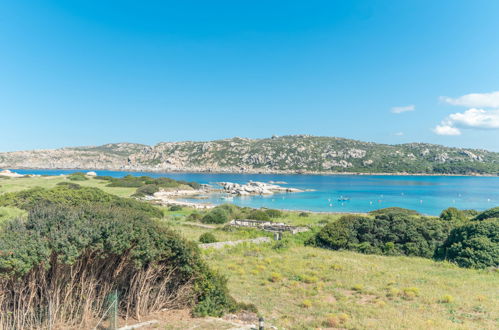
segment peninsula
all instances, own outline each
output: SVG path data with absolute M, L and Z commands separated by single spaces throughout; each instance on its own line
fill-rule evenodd
M 499 153 L 478 149 L 455 148 L 423 143 L 416 143 L 393 145 L 381 144 L 334 137 L 323 137 L 304 135 L 294 135 L 261 139 L 234 138 L 203 142 L 163 142 L 153 146 L 130 143 L 118 143 L 99 146 L 71 147 L 52 150 L 43 150 L 21 151 L 0 153 L 0 168 L 9 169 L 27 168 L 40 169 L 89 169 L 139 171 L 174 172 L 264 173 L 306 173 L 329 174 L 337 173 L 352 174 L 389 173 L 396 174 L 499 175 Z

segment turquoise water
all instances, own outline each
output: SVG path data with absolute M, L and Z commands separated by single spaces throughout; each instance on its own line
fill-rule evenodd
M 311 189 L 315 190 L 301 193 L 289 193 L 266 196 L 235 197 L 230 202 L 243 206 L 331 212 L 365 212 L 381 208 L 394 206 L 412 209 L 428 215 L 437 215 L 444 209 L 450 206 L 454 206 L 458 208 L 482 210 L 493 207 L 499 206 L 499 177 L 417 176 L 393 176 L 373 175 L 365 176 L 343 175 L 287 175 L 253 174 L 219 174 L 197 173 L 160 173 L 109 171 L 95 171 L 100 175 L 107 175 L 115 177 L 121 177 L 128 174 L 137 175 L 146 175 L 154 177 L 166 176 L 175 179 L 210 184 L 223 181 L 245 183 L 251 180 L 256 181 L 285 181 L 287 186 L 302 189 Z M 71 173 L 76 170 L 14 170 L 22 174 L 38 174 L 55 175 Z M 214 195 L 204 201 L 217 204 L 227 202 L 218 195 Z M 338 201 L 342 197 L 350 198 L 350 201 Z

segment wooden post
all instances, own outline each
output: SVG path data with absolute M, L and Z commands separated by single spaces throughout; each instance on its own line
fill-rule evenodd
M 110 328 L 111 330 L 115 330 L 119 327 L 117 325 L 118 305 L 118 294 L 116 289 L 114 292 L 110 294 L 110 304 L 111 304 L 109 312 L 111 313 L 110 318 Z

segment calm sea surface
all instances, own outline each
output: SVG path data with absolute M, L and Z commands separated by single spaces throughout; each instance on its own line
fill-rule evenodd
M 428 215 L 438 215 L 442 209 L 452 206 L 463 209 L 472 209 L 481 210 L 493 207 L 499 206 L 499 177 L 411 176 L 394 176 L 372 175 L 365 176 L 343 175 L 284 175 L 262 174 L 218 174 L 196 173 L 161 173 L 110 171 L 95 171 L 100 175 L 119 177 L 129 174 L 138 176 L 143 175 L 154 177 L 166 176 L 175 179 L 210 184 L 223 181 L 245 183 L 251 180 L 264 182 L 275 181 L 283 181 L 287 183 L 281 185 L 305 190 L 310 189 L 315 190 L 301 193 L 289 193 L 267 196 L 235 197 L 231 200 L 224 200 L 221 195 L 212 194 L 206 201 L 216 204 L 229 202 L 242 206 L 333 212 L 365 212 L 381 208 L 394 206 L 412 209 Z M 77 170 L 27 170 L 14 170 L 22 174 L 34 174 L 55 175 L 72 173 Z M 340 199 L 350 199 L 344 202 Z

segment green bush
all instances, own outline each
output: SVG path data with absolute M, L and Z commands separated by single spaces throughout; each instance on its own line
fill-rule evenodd
M 196 211 L 192 213 L 187 217 L 187 220 L 192 221 L 197 221 L 201 220 L 202 216 L 203 218 L 202 214 Z
M 213 234 L 209 232 L 208 232 L 201 234 L 199 238 L 199 242 L 202 243 L 206 244 L 209 243 L 213 243 L 217 242 L 217 240 Z
M 282 217 L 283 214 L 282 211 L 274 209 L 266 209 L 265 212 L 270 218 L 278 218 Z
M 160 187 L 156 185 L 152 184 L 148 184 L 137 188 L 137 189 L 133 196 L 136 197 L 152 196 L 153 195 L 160 190 Z
M 314 244 L 322 247 L 334 249 L 347 249 L 364 253 L 377 254 L 418 256 L 430 258 L 434 255 L 435 250 L 446 238 L 451 227 L 448 222 L 424 217 L 405 216 L 399 212 L 385 215 L 379 215 L 374 218 L 356 215 L 349 215 L 341 217 L 338 221 L 325 225 L 308 244 Z
M 151 195 L 152 187 L 156 187 L 154 192 L 158 191 L 162 188 L 178 188 L 183 185 L 188 186 L 194 189 L 198 189 L 202 186 L 195 182 L 180 181 L 165 177 L 155 178 L 144 176 L 137 177 L 137 176 L 128 175 L 122 178 L 104 177 L 97 177 L 98 179 L 110 181 L 107 186 L 112 187 L 134 187 L 139 188 L 136 193 L 138 196 L 142 195 Z M 140 187 L 141 188 L 145 186 L 149 186 L 150 188 L 139 191 Z
M 445 259 L 455 263 L 462 267 L 475 268 L 499 267 L 499 218 L 493 218 L 480 221 L 475 221 L 453 229 L 446 240 L 438 250 L 435 256 L 440 259 Z
M 414 210 L 407 209 L 398 207 L 387 207 L 389 208 L 385 208 L 376 210 L 369 212 L 369 214 L 374 216 L 394 214 L 408 216 L 416 216 L 420 215 L 420 213 Z
M 97 188 L 87 187 L 83 187 L 76 185 L 61 185 L 50 189 L 36 188 L 13 193 L 7 193 L 0 195 L 0 206 L 12 206 L 28 211 L 41 206 L 52 205 L 58 205 L 68 207 L 73 207 L 77 206 L 86 207 L 90 207 L 97 203 L 103 204 L 110 208 L 121 208 L 139 210 L 145 212 L 148 216 L 160 218 L 164 215 L 161 210 L 147 203 L 138 201 L 133 199 L 123 198 L 107 193 Z
M 193 307 L 193 314 L 219 316 L 226 312 L 235 310 L 238 306 L 228 293 L 225 278 L 210 270 L 201 257 L 198 248 L 159 222 L 152 220 L 142 208 L 129 207 L 128 199 L 111 205 L 106 201 L 94 202 L 90 205 L 71 206 L 59 204 L 32 207 L 27 219 L 10 220 L 0 232 L 0 290 L 2 294 L 0 298 L 1 328 L 40 328 L 47 323 L 47 315 L 38 312 L 47 310 L 50 301 L 55 310 L 65 307 L 64 313 L 54 314 L 52 321 L 61 324 L 66 323 L 76 325 L 89 318 L 99 318 L 103 313 L 106 299 L 110 292 L 118 291 L 120 296 L 119 313 L 123 315 L 143 315 L 166 308 L 179 307 Z M 17 203 L 25 206 L 25 199 Z
M 309 215 L 309 213 L 307 212 L 300 212 L 299 215 L 299 217 L 308 217 Z
M 475 220 L 479 220 L 479 221 L 492 218 L 499 218 L 499 207 L 495 207 L 482 212 L 477 215 L 474 219 Z
M 60 182 L 55 185 L 60 186 L 65 186 L 71 189 L 77 189 L 81 187 L 81 186 L 75 183 L 71 182 Z
M 178 205 L 174 205 L 170 207 L 169 210 L 170 211 L 180 211 L 182 210 L 182 206 Z
M 441 212 L 440 217 L 440 219 L 448 221 L 452 221 L 455 223 L 462 223 L 468 220 L 470 220 L 480 214 L 479 213 L 479 212 L 475 210 L 460 210 L 454 207 L 449 207 Z
M 440 217 L 440 219 L 448 221 L 461 222 L 465 221 L 468 218 L 465 212 L 457 209 L 458 208 L 453 207 L 449 207 L 441 212 Z
M 72 181 L 83 181 L 88 180 L 88 179 L 84 173 L 80 172 L 75 172 L 68 175 L 68 179 Z
M 223 209 L 219 208 L 215 208 L 201 218 L 201 222 L 211 224 L 221 224 L 225 223 L 229 221 L 229 218 L 227 212 Z
M 249 213 L 248 218 L 250 219 L 262 221 L 270 221 L 270 217 L 265 210 L 256 209 L 254 210 L 253 210 Z

